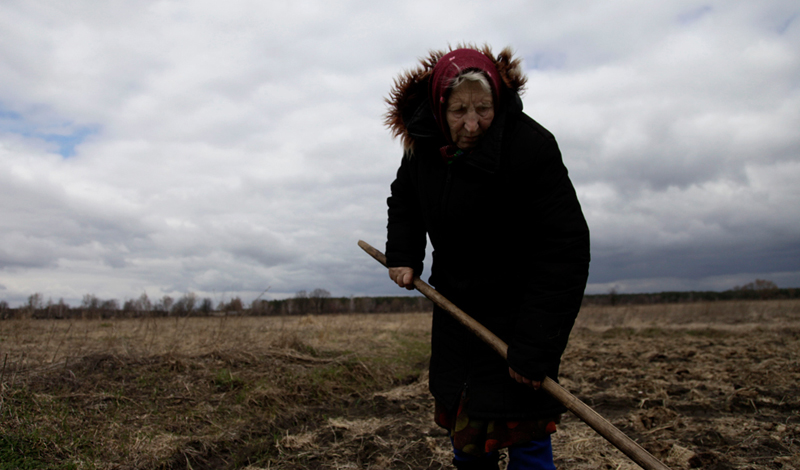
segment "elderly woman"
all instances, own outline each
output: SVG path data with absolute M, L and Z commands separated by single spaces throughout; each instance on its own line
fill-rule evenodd
M 399 76 L 390 95 L 386 124 L 402 140 L 405 152 L 388 200 L 388 237 L 385 250 L 391 279 L 401 287 L 412 288 L 412 278 L 422 272 L 427 236 L 434 247 L 430 282 L 438 291 L 509 344 L 507 362 L 438 307 L 434 308 L 429 386 L 436 403 L 435 422 L 450 432 L 456 468 L 498 468 L 498 449 L 508 447 L 509 468 L 554 468 L 550 438 L 565 408 L 538 387 L 545 376 L 557 379 L 560 359 L 583 298 L 589 266 L 589 231 L 555 139 L 548 131 L 524 113 L 519 95 L 526 81 L 518 61 L 507 48 L 495 57 L 489 48 L 462 47 L 448 52 L 432 52 L 418 67 Z

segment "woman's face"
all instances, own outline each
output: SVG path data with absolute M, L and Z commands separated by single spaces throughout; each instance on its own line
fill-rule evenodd
M 494 116 L 494 112 L 492 94 L 485 91 L 478 82 L 466 81 L 456 88 L 452 90 L 448 99 L 446 111 L 446 117 L 453 141 L 458 148 L 466 150 L 473 148 L 481 137 L 490 126 Z

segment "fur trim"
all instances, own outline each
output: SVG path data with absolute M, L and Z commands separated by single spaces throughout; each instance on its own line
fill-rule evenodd
M 509 47 L 504 48 L 497 56 L 493 55 L 490 46 L 486 45 L 480 48 L 470 44 L 460 44 L 455 47 L 449 46 L 447 51 L 439 50 L 431 50 L 427 57 L 419 59 L 420 64 L 414 68 L 406 70 L 395 79 L 389 95 L 385 100 L 389 108 L 384 117 L 384 123 L 389 129 L 395 138 L 400 138 L 404 149 L 408 151 L 413 149 L 413 138 L 409 135 L 406 124 L 418 106 L 428 97 L 429 89 L 429 81 L 434 67 L 440 58 L 452 50 L 463 48 L 478 50 L 492 60 L 505 87 L 510 91 L 522 94 L 527 80 L 522 71 L 520 58 L 513 58 L 513 50 Z

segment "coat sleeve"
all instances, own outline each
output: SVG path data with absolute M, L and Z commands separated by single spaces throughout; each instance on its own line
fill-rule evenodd
M 574 189 L 554 139 L 550 136 L 538 148 L 524 149 L 536 157 L 525 160 L 525 170 L 516 173 L 525 177 L 529 184 L 524 186 L 529 189 L 517 195 L 520 225 L 515 230 L 517 242 L 526 248 L 520 260 L 520 272 L 524 273 L 518 285 L 522 292 L 522 300 L 514 321 L 514 333 L 509 342 L 508 363 L 517 372 L 533 380 L 542 380 L 545 375 L 557 378 L 561 355 L 566 347 L 570 332 L 581 305 L 587 280 L 590 257 L 589 246 L 589 231 Z
M 395 180 L 391 185 L 391 196 L 387 199 L 388 209 L 388 215 L 386 253 L 388 267 L 411 267 L 416 275 L 422 274 L 426 243 L 426 233 L 418 196 L 417 183 L 414 172 L 414 157 L 406 155 L 403 159 Z

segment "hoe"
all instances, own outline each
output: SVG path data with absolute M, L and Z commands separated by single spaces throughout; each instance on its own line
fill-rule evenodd
M 541 387 L 559 401 L 568 409 L 641 467 L 647 470 L 670 470 L 667 466 L 658 460 L 651 454 L 608 421 L 549 377 L 545 377 Z M 508 345 L 482 325 L 453 304 L 428 284 L 415 275 L 413 282 L 415 288 L 432 301 L 446 311 L 500 354 L 503 358 L 507 357 Z M 361 248 L 386 267 L 386 258 L 384 254 L 367 243 L 361 240 L 357 243 Z

